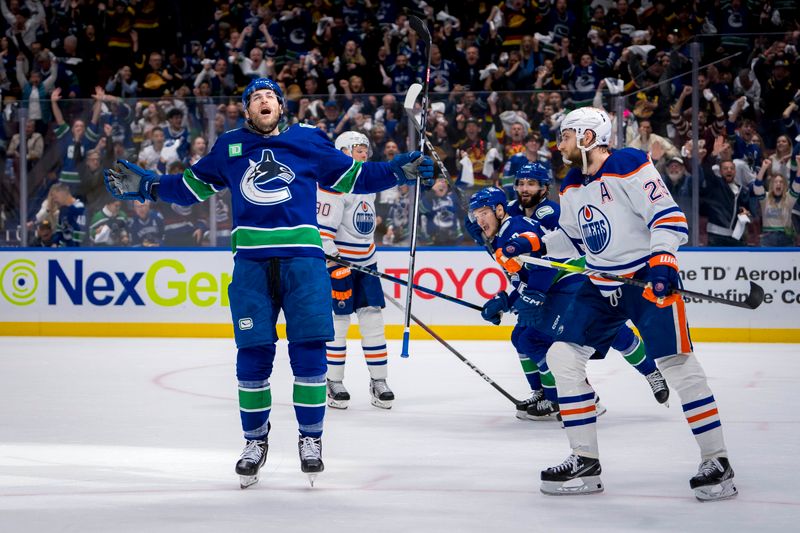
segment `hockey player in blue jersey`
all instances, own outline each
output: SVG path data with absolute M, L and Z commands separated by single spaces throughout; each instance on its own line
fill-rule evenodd
M 546 311 L 536 310 L 543 318 L 536 321 L 526 320 L 521 314 L 516 328 L 512 334 L 512 343 L 517 350 L 523 370 L 531 387 L 532 395 L 526 402 L 518 406 L 517 417 L 539 420 L 558 411 L 554 380 L 544 360 L 546 352 L 552 343 L 554 334 L 550 325 L 555 317 L 563 313 L 573 300 L 573 295 L 582 276 L 562 276 L 552 269 L 535 269 L 528 267 L 522 274 L 529 278 L 532 272 L 543 279 L 534 283 L 543 287 L 548 299 Z M 470 205 L 491 207 L 491 211 L 481 210 L 488 217 L 484 224 L 469 223 L 475 238 L 483 240 L 485 236 L 492 240 L 491 245 L 494 251 L 504 246 L 500 234 L 514 234 L 503 230 L 504 220 L 514 221 L 520 219 L 536 222 L 542 235 L 557 229 L 559 211 L 558 204 L 547 200 L 549 210 L 541 220 L 510 214 L 512 207 L 500 203 L 500 196 L 491 187 L 474 194 Z M 644 345 L 628 326 L 622 326 L 619 330 L 612 346 L 646 379 L 656 400 L 660 403 L 667 403 L 669 396 L 669 389 L 652 359 L 648 357 Z M 499 322 L 499 314 L 507 310 L 502 293 L 485 304 L 484 316 L 487 320 Z M 546 173 L 534 163 L 522 167 L 518 173 L 519 180 L 545 180 Z M 595 358 L 602 358 L 605 352 L 596 354 Z M 496 217 L 497 223 L 493 222 L 491 216 Z M 503 206 L 502 211 L 498 211 L 497 206 Z M 515 268 L 514 263 L 510 263 L 509 268 Z M 576 249 L 571 256 L 578 255 Z
M 185 205 L 205 200 L 226 187 L 230 190 L 234 227 L 230 238 L 235 260 L 232 278 L 228 291 L 238 353 L 236 366 L 240 412 L 246 445 L 236 466 L 242 489 L 255 483 L 267 455 L 270 410 L 272 403 L 269 380 L 275 355 L 276 323 L 280 309 L 285 315 L 289 357 L 294 377 L 294 408 L 299 427 L 298 447 L 302 471 L 308 473 L 311 481 L 323 469 L 321 440 L 326 399 L 326 341 L 334 339 L 330 304 L 331 285 L 327 273 L 316 216 L 316 183 L 344 193 L 374 192 L 421 178 L 432 179 L 433 161 L 417 152 L 399 154 L 389 163 L 358 162 L 337 150 L 321 130 L 300 124 L 282 128 L 284 100 L 280 87 L 267 77 L 251 80 L 242 96 L 247 125 L 221 135 L 209 153 L 182 174 L 157 175 L 123 160 L 105 172 L 107 189 L 117 198 L 136 200 L 159 200 Z
M 701 365 L 693 353 L 684 301 L 672 290 L 681 286 L 675 254 L 679 246 L 687 241 L 688 221 L 670 194 L 646 152 L 627 147 L 610 153 L 611 120 L 603 110 L 584 107 L 569 113 L 561 123 L 561 138 L 558 147 L 566 163 L 573 166 L 562 183 L 560 230 L 544 237 L 548 253 L 556 255 L 580 245 L 585 249 L 587 268 L 648 281 L 646 290 L 597 276 L 588 277 L 579 287 L 568 320 L 557 320 L 557 337 L 545 358 L 555 378 L 563 419 L 572 452 L 562 464 L 541 471 L 542 491 L 547 494 L 582 494 L 602 491 L 593 389 L 586 380 L 586 363 L 595 350 L 602 351 L 612 343 L 614 328 L 632 319 L 668 384 L 678 392 L 686 419 L 700 449 L 701 460 L 697 474 L 689 480 L 696 497 L 704 501 L 728 498 L 737 495 L 716 402 Z M 504 250 L 505 257 L 517 256 L 517 250 Z

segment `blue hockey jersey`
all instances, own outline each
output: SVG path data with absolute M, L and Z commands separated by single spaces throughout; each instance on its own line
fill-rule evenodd
M 546 292 L 556 280 L 558 273 L 556 269 L 527 264 L 518 272 L 511 275 L 510 280 L 515 290 L 510 297 L 512 305 L 526 285 L 537 291 Z M 536 221 L 523 216 L 513 216 L 505 219 L 502 223 L 498 233 L 491 242 L 491 246 L 494 251 L 505 246 L 508 241 L 526 232 L 531 232 L 542 238 L 544 234 L 540 224 Z
M 358 162 L 336 149 L 322 130 L 299 123 L 274 136 L 265 136 L 244 127 L 221 135 L 209 153 L 182 174 L 162 175 L 157 191 L 160 200 L 186 205 L 205 200 L 225 187 L 230 188 L 233 217 L 231 244 L 234 255 L 251 259 L 300 256 L 323 258 L 323 250 L 316 218 L 317 184 L 344 193 L 365 193 L 381 191 L 397 184 L 397 179 L 388 163 Z
M 536 206 L 530 218 L 538 222 L 542 227 L 548 231 L 553 231 L 559 228 L 560 207 L 558 203 L 546 198 Z M 519 200 L 512 200 L 508 205 L 507 211 L 510 216 L 526 216 L 524 208 L 520 205 Z

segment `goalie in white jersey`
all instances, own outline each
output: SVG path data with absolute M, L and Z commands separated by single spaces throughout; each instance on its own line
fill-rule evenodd
M 542 492 L 549 494 L 578 494 L 602 491 L 593 390 L 586 380 L 586 364 L 595 350 L 603 352 L 608 348 L 620 324 L 629 319 L 636 325 L 648 349 L 669 385 L 678 392 L 686 418 L 700 448 L 701 461 L 698 473 L 689 482 L 699 500 L 715 500 L 734 496 L 733 471 L 729 463 L 717 407 L 703 370 L 693 353 L 683 299 L 671 291 L 681 285 L 675 251 L 688 239 L 687 220 L 669 193 L 646 152 L 630 148 L 608 152 L 611 122 L 605 111 L 594 108 L 581 108 L 569 113 L 561 123 L 561 139 L 557 147 L 567 163 L 573 166 L 562 183 L 560 229 L 544 237 L 548 256 L 569 256 L 574 244 L 585 248 L 587 269 L 646 280 L 650 284 L 646 290 L 591 275 L 577 292 L 567 320 L 560 320 L 556 341 L 548 351 L 546 361 L 555 378 L 562 418 L 573 453 L 560 465 L 542 471 Z
M 370 393 L 372 405 L 385 409 L 391 408 L 395 396 L 386 383 L 388 358 L 382 311 L 386 304 L 379 278 L 328 261 L 328 269 L 331 276 L 335 339 L 327 344 L 327 386 L 328 406 L 344 410 L 348 407 L 350 396 L 343 383 L 346 357 L 346 338 L 352 314 L 357 314 L 362 343 L 362 347 L 370 375 Z M 344 194 L 319 187 L 317 195 L 317 218 L 325 254 L 339 257 L 359 266 L 376 269 L 374 233 L 376 227 L 375 194 Z M 334 146 L 357 161 L 368 161 L 371 150 L 368 138 L 361 133 L 350 131 L 340 134 Z

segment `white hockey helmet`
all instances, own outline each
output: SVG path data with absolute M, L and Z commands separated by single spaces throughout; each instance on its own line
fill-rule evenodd
M 581 151 L 584 173 L 587 172 L 587 160 L 586 153 L 596 147 L 609 145 L 612 131 L 611 119 L 604 110 L 593 107 L 583 107 L 572 111 L 565 116 L 560 125 L 560 131 L 562 135 L 565 130 L 574 130 L 576 134 L 577 147 Z M 587 130 L 592 130 L 595 134 L 595 141 L 590 145 L 584 145 L 584 135 Z M 565 160 L 568 165 L 572 163 L 569 161 Z
M 352 146 L 363 145 L 368 146 L 368 156 L 372 157 L 372 146 L 367 136 L 359 132 L 353 131 L 347 131 L 338 136 L 335 141 L 335 149 L 340 150 L 347 149 L 352 155 Z
M 612 129 L 611 119 L 605 111 L 594 107 L 584 107 L 571 111 L 562 121 L 560 127 L 562 133 L 566 130 L 570 129 L 575 130 L 579 148 L 581 146 L 585 132 L 592 129 L 596 136 L 595 142 L 590 146 L 585 147 L 586 151 L 597 146 L 608 146 L 611 137 Z

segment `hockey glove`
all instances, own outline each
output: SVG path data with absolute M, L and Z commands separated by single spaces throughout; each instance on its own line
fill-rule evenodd
M 521 234 L 507 241 L 503 248 L 503 255 L 508 258 L 515 257 L 520 255 L 540 252 L 544 253 L 544 245 L 536 233 L 528 231 Z
M 398 154 L 389 163 L 397 179 L 397 185 L 414 185 L 418 179 L 425 186 L 432 187 L 434 180 L 434 168 L 432 159 L 418 151 Z
M 672 292 L 681 285 L 677 260 L 673 254 L 665 252 L 655 252 L 651 257 L 648 263 L 649 268 L 646 279 L 648 285 L 643 292 L 642 296 L 647 300 L 653 302 L 659 307 L 668 307 L 675 303 L 680 299 L 680 295 Z
M 156 173 L 144 169 L 128 161 L 121 159 L 110 169 L 104 169 L 104 179 L 107 190 L 114 197 L 121 200 L 156 201 L 156 196 L 152 187 L 158 182 L 159 177 Z
M 507 293 L 501 291 L 495 295 L 492 299 L 488 300 L 483 306 L 481 313 L 483 319 L 495 325 L 499 325 L 501 321 L 502 313 L 510 310 L 509 302 Z
M 495 258 L 498 263 L 508 272 L 512 274 L 519 272 L 522 268 L 522 263 L 516 259 L 507 257 L 503 253 L 503 248 L 498 248 L 495 252 Z
M 465 216 L 464 225 L 467 231 L 474 241 L 480 246 L 484 246 L 484 239 L 482 230 L 478 223 L 471 220 L 469 216 Z
M 354 312 L 352 295 L 353 293 L 353 280 L 350 268 L 338 265 L 327 268 L 331 278 L 331 282 L 333 305 L 334 314 L 350 314 Z
M 545 300 L 546 296 L 543 292 L 528 287 L 524 287 L 526 288 L 519 293 L 519 297 L 514 304 L 514 308 L 517 312 L 518 316 L 518 324 L 522 326 L 535 326 L 535 321 L 538 313 Z

